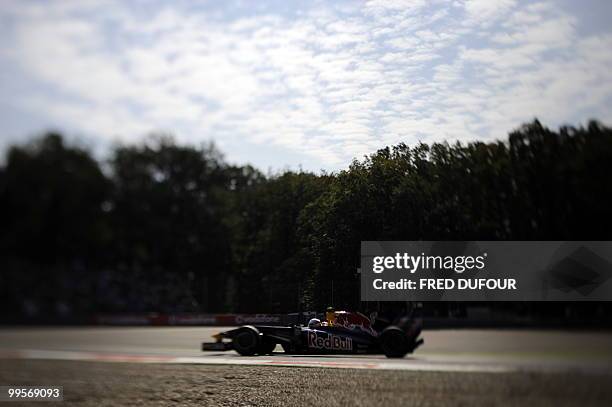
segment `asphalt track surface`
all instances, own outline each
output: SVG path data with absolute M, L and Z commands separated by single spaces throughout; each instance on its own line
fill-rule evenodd
M 446 372 L 488 372 L 545 371 L 612 374 L 612 332 L 587 332 L 532 330 L 424 330 L 422 336 L 426 343 L 413 354 L 401 359 L 388 359 L 381 355 L 339 356 L 335 355 L 311 356 L 285 355 L 278 346 L 273 356 L 242 357 L 234 352 L 203 352 L 199 351 L 201 342 L 212 340 L 211 335 L 223 329 L 219 327 L 64 327 L 22 328 L 0 327 L 0 359 L 42 359 L 117 362 L 189 364 L 284 366 Z

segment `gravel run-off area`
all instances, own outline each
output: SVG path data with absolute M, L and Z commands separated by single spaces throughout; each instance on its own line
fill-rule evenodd
M 121 405 L 152 406 L 163 405 L 204 406 L 369 406 L 378 405 L 401 406 L 419 405 L 444 406 L 508 405 L 517 406 L 612 406 L 612 376 L 595 374 L 563 373 L 456 373 L 343 369 L 198 365 L 146 364 L 32 360 L 0 360 L 0 385 L 58 385 L 64 387 L 64 404 L 88 406 L 117 406 Z M 22 403 L 9 403 L 14 406 Z

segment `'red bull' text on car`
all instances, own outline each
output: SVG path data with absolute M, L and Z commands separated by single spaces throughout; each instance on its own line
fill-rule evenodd
M 244 356 L 263 355 L 272 353 L 278 344 L 287 354 L 383 354 L 391 358 L 400 358 L 412 352 L 424 342 L 419 336 L 422 328 L 421 319 L 398 318 L 394 323 L 382 328 L 378 331 L 374 329 L 369 318 L 360 313 L 341 311 L 328 311 L 324 322 L 312 318 L 307 325 L 279 326 L 248 325 L 222 332 L 213 336 L 217 341 L 202 343 L 202 351 L 223 351 L 234 350 Z

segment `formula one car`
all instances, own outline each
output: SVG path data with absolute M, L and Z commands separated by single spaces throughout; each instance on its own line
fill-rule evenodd
M 421 320 L 412 320 L 408 318 L 400 318 L 394 324 L 386 326 L 379 332 L 373 328 L 370 320 L 364 314 L 341 311 L 336 311 L 334 320 L 328 323 L 324 322 L 316 325 L 271 326 L 249 325 L 222 332 L 214 336 L 216 342 L 202 342 L 202 351 L 223 351 L 234 350 L 243 356 L 263 355 L 272 353 L 278 344 L 289 354 L 372 354 L 381 353 L 391 358 L 400 358 L 413 351 L 424 342 L 419 336 L 422 328 Z

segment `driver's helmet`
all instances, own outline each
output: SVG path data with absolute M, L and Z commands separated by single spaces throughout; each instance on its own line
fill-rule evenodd
M 313 318 L 309 320 L 308 325 L 309 328 L 317 328 L 321 326 L 321 322 L 320 320 L 316 318 Z
M 325 315 L 326 320 L 329 325 L 332 326 L 334 325 L 336 321 L 336 318 L 335 309 L 331 306 L 327 308 Z

